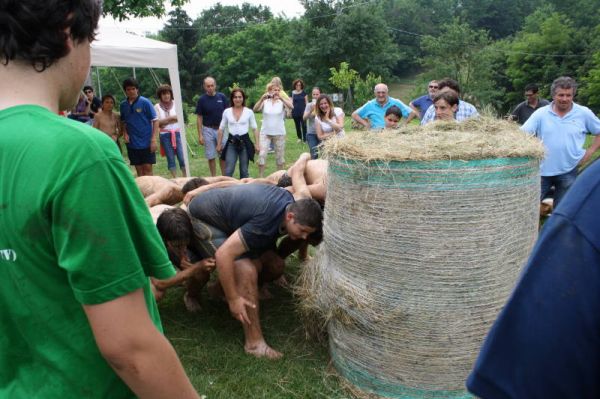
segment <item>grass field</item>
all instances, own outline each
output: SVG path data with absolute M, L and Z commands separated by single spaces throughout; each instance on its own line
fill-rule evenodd
M 267 361 L 246 355 L 243 350 L 243 332 L 240 324 L 230 316 L 227 305 L 219 301 L 210 301 L 204 294 L 201 312 L 194 314 L 187 312 L 182 301 L 183 288 L 171 289 L 159 306 L 166 335 L 175 347 L 190 378 L 199 393 L 210 399 L 253 398 L 346 398 L 350 395 L 342 390 L 337 378 L 331 373 L 327 348 L 321 344 L 307 340 L 295 309 L 294 299 L 289 290 L 275 287 L 271 290 L 275 298 L 261 302 L 261 321 L 266 341 L 276 349 L 284 353 L 284 359 L 277 361 Z M 190 158 L 191 174 L 195 176 L 207 176 L 208 169 L 203 150 L 198 144 L 194 118 L 187 127 L 188 142 L 196 156 Z M 308 151 L 306 144 L 298 143 L 292 119 L 287 119 L 286 166 L 290 165 L 303 152 Z M 288 259 L 286 272 L 289 281 L 293 281 L 301 266 L 294 254 Z M 169 177 L 165 158 L 158 158 L 155 170 L 156 175 Z M 274 154 L 268 154 L 266 174 L 275 170 Z M 250 177 L 258 177 L 258 168 L 251 162 Z M 349 128 L 349 116 L 347 122 Z

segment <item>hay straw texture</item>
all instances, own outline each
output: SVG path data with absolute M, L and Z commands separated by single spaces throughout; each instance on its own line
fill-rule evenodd
M 481 123 L 487 131 L 476 132 L 476 120 L 465 124 L 438 124 L 430 128 L 402 133 L 361 134 L 325 144 L 329 165 L 323 243 L 300 277 L 298 290 L 305 315 L 320 315 L 320 323 L 326 323 L 333 362 L 339 373 L 362 391 L 389 398 L 468 398 L 463 386 L 485 335 L 510 293 L 537 237 L 539 196 L 539 159 L 542 154 L 541 144 L 518 131 L 513 124 L 500 121 Z
M 410 160 L 443 160 L 454 159 L 469 160 L 508 157 L 529 157 L 539 159 L 543 157 L 543 146 L 538 139 L 524 134 L 515 123 L 487 117 L 466 120 L 460 123 L 439 121 L 422 126 L 410 125 L 394 131 L 369 132 L 359 131 L 348 132 L 345 139 L 331 139 L 324 143 L 322 152 L 326 158 L 330 155 L 364 161 L 377 160 L 395 160 L 399 161 Z

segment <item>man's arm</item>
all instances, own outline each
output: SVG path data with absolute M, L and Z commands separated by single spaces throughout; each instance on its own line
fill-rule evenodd
M 415 118 L 419 119 L 418 118 L 418 112 L 417 112 L 413 109 L 410 113 L 406 120 L 405 121 L 405 125 L 407 125 Z M 411 108 L 412 110 L 412 107 Z
M 389 99 L 392 103 L 393 104 L 399 107 L 405 120 L 403 123 L 405 125 L 409 124 L 411 120 L 418 116 L 418 113 L 413 110 L 413 108 L 408 106 L 398 99 L 390 97 Z
M 412 101 L 411 102 L 410 101 L 408 105 L 416 114 L 418 118 L 419 112 L 419 111 L 413 103 Z
M 584 156 L 579 163 L 579 165 L 583 165 L 587 163 L 591 158 L 596 151 L 600 148 L 600 134 L 596 135 L 592 143 L 585 153 Z
M 368 130 L 371 128 L 370 123 L 368 120 L 362 118 L 358 113 L 360 109 L 355 111 L 351 114 L 352 119 L 363 126 Z
M 103 357 L 119 376 L 139 398 L 200 398 L 191 384 L 174 350 L 168 341 L 156 328 L 149 317 L 142 289 L 138 290 L 102 304 L 83 306 L 94 335 L 98 347 Z
M 150 152 L 156 152 L 157 148 L 157 142 L 160 130 L 159 126 L 159 122 L 157 118 L 152 121 L 152 134 L 150 146 Z
M 247 306 L 255 309 L 256 305 L 244 297 L 237 289 L 235 281 L 234 264 L 236 258 L 249 250 L 247 249 L 241 238 L 241 230 L 238 229 L 219 247 L 215 255 L 216 262 L 219 273 L 219 280 L 224 291 L 232 316 L 243 324 L 249 325 L 250 321 L 246 309 Z
M 292 187 L 294 191 L 294 198 L 297 200 L 304 198 L 312 198 L 310 191 L 307 186 L 304 174 L 307 162 L 311 159 L 310 153 L 303 153 L 296 162 L 291 168 L 290 176 L 292 180 Z

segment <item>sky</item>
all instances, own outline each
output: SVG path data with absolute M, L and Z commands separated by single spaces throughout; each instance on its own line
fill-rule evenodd
M 183 8 L 190 17 L 194 19 L 200 14 L 202 10 L 207 9 L 220 2 L 223 5 L 240 5 L 244 2 L 250 3 L 256 5 L 268 6 L 274 15 L 282 15 L 288 18 L 298 17 L 304 14 L 304 9 L 298 0 L 262 0 L 258 1 L 254 0 L 190 0 Z M 134 18 L 119 22 L 111 18 L 102 18 L 100 22 L 100 26 L 117 27 L 122 30 L 143 35 L 147 32 L 156 33 L 160 30 L 168 18 L 165 17 L 161 19 L 155 18 Z M 167 8 L 167 13 L 170 9 L 171 8 Z

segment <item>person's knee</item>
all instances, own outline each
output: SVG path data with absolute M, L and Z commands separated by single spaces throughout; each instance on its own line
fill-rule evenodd
M 236 281 L 243 283 L 252 283 L 256 284 L 258 279 L 258 273 L 256 268 L 254 264 L 248 259 L 242 259 L 235 262 L 235 271 Z

